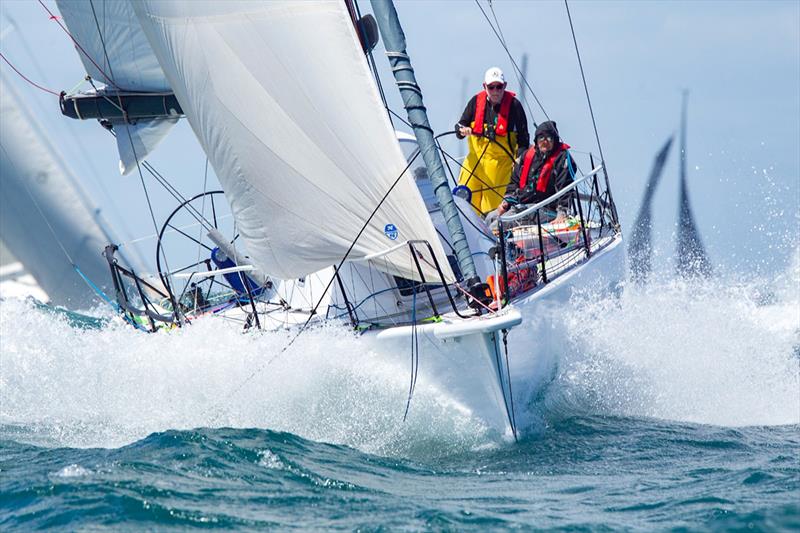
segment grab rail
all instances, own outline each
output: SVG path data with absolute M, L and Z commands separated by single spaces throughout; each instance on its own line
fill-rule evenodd
M 558 191 L 558 192 L 544 200 L 527 208 L 520 212 L 510 215 L 503 215 L 499 217 L 502 222 L 513 222 L 527 216 L 536 211 L 551 204 L 556 200 L 562 197 L 574 189 L 579 185 L 591 177 L 595 176 L 599 171 L 603 169 L 603 165 L 602 163 L 589 173 L 574 181 L 568 186 Z

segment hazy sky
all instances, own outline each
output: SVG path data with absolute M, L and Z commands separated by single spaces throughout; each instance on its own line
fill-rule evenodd
M 800 200 L 800 1 L 741 2 L 571 1 L 570 7 L 613 189 L 625 229 L 633 222 L 655 152 L 678 127 L 681 89 L 689 89 L 689 185 L 695 215 L 712 262 L 726 269 L 781 269 L 791 248 L 770 248 L 792 234 L 797 247 Z M 399 1 L 396 4 L 435 131 L 450 129 L 463 108 L 465 79 L 468 97 L 479 90 L 484 70 L 494 64 L 506 70 L 510 90 L 520 91 L 509 60 L 474 1 Z M 529 53 L 528 79 L 550 118 L 557 121 L 563 138 L 577 150 L 597 151 L 563 1 L 493 1 L 494 9 L 514 58 Z M 3 62 L 3 72 L 38 111 L 54 141 L 110 219 L 123 229 L 124 239 L 153 233 L 137 174 L 121 177 L 117 170 L 115 141 L 94 122 L 76 122 L 60 116 L 56 98 L 26 84 Z M 29 77 L 52 90 L 72 89 L 85 74 L 70 41 L 36 1 L 4 0 L 0 4 L 0 27 L 3 54 Z M 202 191 L 204 158 L 187 124 L 182 124 L 149 159 L 188 196 Z M 670 239 L 677 216 L 678 151 L 672 151 L 655 202 L 654 216 L 659 246 L 668 254 L 675 248 Z M 396 90 L 387 77 L 387 63 L 379 46 L 375 61 L 384 72 L 384 85 L 393 108 L 404 116 Z M 165 218 L 174 202 L 159 193 L 156 207 L 159 222 Z M 529 96 L 536 122 L 545 117 Z M 153 242 L 144 243 L 148 258 L 153 256 Z M 361 10 L 369 11 L 368 2 L 360 1 Z M 53 0 L 44 2 L 55 11 Z

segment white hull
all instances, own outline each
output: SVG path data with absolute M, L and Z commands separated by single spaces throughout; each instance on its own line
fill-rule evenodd
M 446 316 L 443 322 L 416 326 L 419 343 L 419 366 L 416 390 L 427 387 L 443 392 L 460 408 L 479 420 L 489 429 L 507 438 L 513 438 L 512 419 L 517 426 L 528 404 L 554 376 L 559 354 L 566 340 L 563 317 L 575 289 L 590 289 L 614 293 L 623 275 L 623 251 L 621 236 L 617 236 L 594 255 L 495 315 L 465 320 Z M 387 357 L 403 358 L 396 363 L 409 365 L 412 327 L 404 326 L 377 332 L 375 337 L 388 343 Z M 508 367 L 501 339 L 503 329 L 508 329 Z

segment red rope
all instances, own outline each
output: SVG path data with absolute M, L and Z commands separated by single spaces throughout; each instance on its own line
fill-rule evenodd
M 42 0 L 38 0 L 40 4 L 50 16 L 50 19 L 56 22 L 68 36 L 79 50 L 81 51 L 106 79 L 109 83 L 118 88 L 119 88 L 109 75 L 105 73 L 105 72 L 94 60 L 77 41 L 68 30 L 61 22 L 58 16 L 54 15 Z
M 54 95 L 58 97 L 59 93 L 53 91 L 39 85 L 28 78 L 19 71 L 1 52 L 0 57 L 22 78 L 29 83 L 34 86 L 41 90 Z

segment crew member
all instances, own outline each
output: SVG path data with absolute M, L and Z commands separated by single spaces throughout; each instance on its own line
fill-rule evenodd
M 502 202 L 511 174 L 514 162 L 519 153 L 527 149 L 530 143 L 526 116 L 523 107 L 512 91 L 505 90 L 507 85 L 501 68 L 493 67 L 486 71 L 482 91 L 470 99 L 459 121 L 454 127 L 459 140 L 467 136 L 469 149 L 468 154 L 463 163 L 459 179 L 459 184 L 467 187 L 471 192 L 471 202 L 474 208 L 483 215 L 495 209 Z
M 515 165 L 508 194 L 497 209 L 498 215 L 502 215 L 514 204 L 533 204 L 543 201 L 571 183 L 575 174 L 576 166 L 568 151 L 569 145 L 561 142 L 555 121 L 548 121 L 539 125 L 534 136 L 535 144 L 525 151 Z M 567 194 L 549 206 L 551 220 L 558 210 L 558 218 L 553 222 L 559 222 L 564 218 L 569 207 L 570 200 Z

